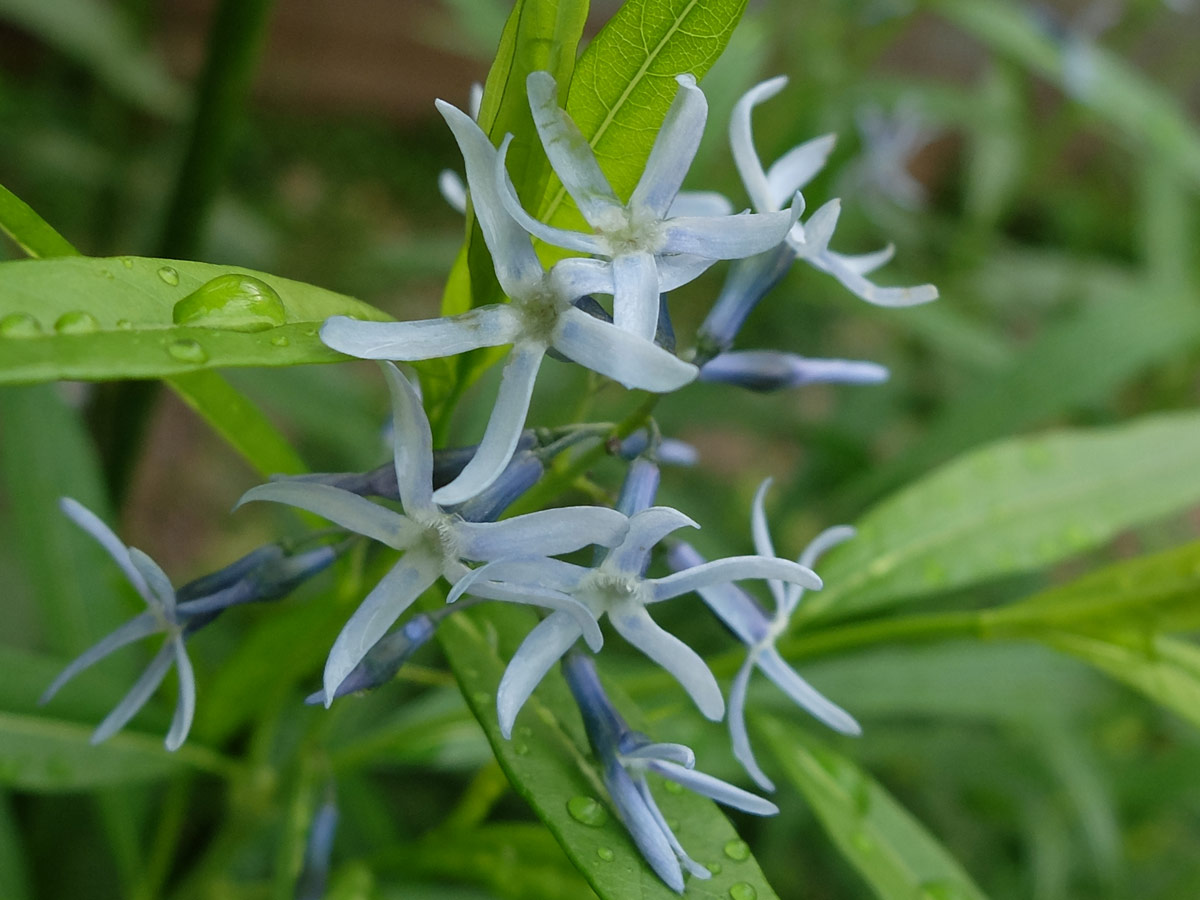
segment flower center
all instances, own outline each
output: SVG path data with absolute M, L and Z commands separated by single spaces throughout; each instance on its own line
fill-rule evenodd
M 600 236 L 607 245 L 609 257 L 628 253 L 639 252 L 657 253 L 661 248 L 662 239 L 660 221 L 656 216 L 638 215 L 636 211 L 625 208 L 611 208 L 604 211 L 595 227 Z
M 419 522 L 424 531 L 417 545 L 422 547 L 436 557 L 443 560 L 444 564 L 460 560 L 462 555 L 461 541 L 456 526 L 457 516 L 446 514 L 436 514 Z
M 633 603 L 643 606 L 646 601 L 646 591 L 644 580 L 635 576 L 599 571 L 595 571 L 587 576 L 580 592 L 580 599 L 598 616 L 605 611 L 624 604 Z
M 512 299 L 512 304 L 520 317 L 524 335 L 527 339 L 549 344 L 561 310 L 570 303 L 570 299 L 558 296 L 544 281 L 542 287 L 526 296 Z

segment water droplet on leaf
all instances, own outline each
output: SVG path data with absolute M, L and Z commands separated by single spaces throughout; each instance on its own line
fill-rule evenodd
M 722 865 L 718 862 L 712 862 L 710 863 L 706 863 L 705 866 L 711 874 L 716 875 L 720 874 L 722 870 Z
M 285 347 L 289 346 L 290 342 L 289 338 L 285 335 L 275 335 L 271 340 L 272 345 L 278 347 Z
M 26 313 L 12 313 L 0 319 L 0 334 L 5 337 L 16 338 L 36 337 L 42 334 L 41 324 L 32 316 Z
M 118 319 L 115 324 L 118 329 L 123 330 L 131 330 L 133 327 L 133 323 L 127 319 Z
M 177 286 L 179 283 L 179 273 L 172 267 L 168 266 L 164 266 L 159 268 L 157 273 L 160 279 L 165 283 L 171 286 Z
M 594 798 L 582 795 L 578 795 L 568 800 L 567 807 L 568 811 L 572 818 L 585 825 L 596 827 L 604 824 L 608 817 L 607 811 L 601 803 Z
M 743 861 L 749 858 L 750 854 L 750 849 L 747 843 L 739 839 L 734 839 L 725 844 L 723 850 L 726 856 L 735 861 Z
M 286 315 L 282 301 L 274 289 L 259 279 L 237 273 L 229 273 L 210 280 L 175 304 L 172 315 L 174 324 L 244 332 L 260 331 L 286 324 Z
M 602 846 L 596 849 L 596 856 L 603 861 L 610 862 L 615 858 L 614 852 L 611 848 Z
M 188 339 L 180 339 L 170 343 L 167 348 L 169 355 L 182 362 L 195 363 L 202 363 L 208 360 L 207 352 L 197 341 Z
M 529 752 L 529 746 L 524 743 L 516 743 L 513 748 L 515 754 L 519 756 L 526 756 Z
M 666 781 L 664 784 L 664 788 L 668 793 L 675 794 L 680 794 L 683 789 L 679 783 L 671 781 Z
M 753 885 L 746 882 L 738 882 L 730 887 L 729 894 L 731 900 L 756 900 L 757 896 L 757 892 Z
M 99 327 L 97 320 L 90 314 L 81 310 L 66 312 L 58 318 L 54 325 L 55 331 L 61 334 L 84 334 L 97 331 Z
M 120 260 L 125 269 L 133 269 L 133 262 L 132 258 L 128 257 L 121 257 Z

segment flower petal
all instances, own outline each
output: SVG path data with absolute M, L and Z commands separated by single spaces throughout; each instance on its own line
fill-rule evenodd
M 609 608 L 609 617 L 614 627 L 624 638 L 673 675 L 690 695 L 703 715 L 713 721 L 719 720 L 724 712 L 724 701 L 715 678 L 701 657 L 686 644 L 656 624 L 641 604 L 624 604 L 619 607 Z
M 751 652 L 738 671 L 730 686 L 727 716 L 734 755 L 757 784 L 765 790 L 774 791 L 775 787 L 773 783 L 760 768 L 754 756 L 750 743 L 745 721 L 745 707 L 749 678 L 753 670 L 755 654 Z
M 158 616 L 149 612 L 145 612 L 130 620 L 102 639 L 73 660 L 54 680 L 43 693 L 38 702 L 39 706 L 46 703 L 75 675 L 124 646 L 162 630 L 163 624 Z
M 447 597 L 447 603 L 453 602 L 475 582 L 485 577 L 492 582 L 520 585 L 535 584 L 544 589 L 550 589 L 566 593 L 574 592 L 583 577 L 592 570 L 574 564 L 548 557 L 527 557 L 521 559 L 503 558 L 472 570 L 463 578 L 456 582 Z
M 922 304 L 936 300 L 939 295 L 937 288 L 932 283 L 908 287 L 879 287 L 858 272 L 852 264 L 847 264 L 845 257 L 832 251 L 826 251 L 806 260 L 815 267 L 833 276 L 845 287 L 857 296 L 873 305 L 890 308 L 900 308 Z
M 862 728 L 850 714 L 826 698 L 791 668 L 773 647 L 765 646 L 759 649 L 755 663 L 770 680 L 786 693 L 792 700 L 819 720 L 840 733 L 855 736 L 861 735 Z
M 747 579 L 776 579 L 818 590 L 821 586 L 821 580 L 812 570 L 787 560 L 757 556 L 737 556 L 712 561 L 657 579 L 653 579 L 655 600 L 665 600 L 712 585 Z
M 456 316 L 403 322 L 371 322 L 355 320 L 345 316 L 333 316 L 326 320 L 320 331 L 321 340 L 334 350 L 357 358 L 412 361 L 450 356 L 476 349 L 511 343 L 520 332 L 520 323 L 515 311 L 507 305 L 495 304 L 480 307 Z
M 646 796 L 624 768 L 614 761 L 605 767 L 604 780 L 622 822 L 629 832 L 642 856 L 651 868 L 669 888 L 680 894 L 684 892 L 684 880 L 676 850 L 677 842 L 658 811 L 652 796 Z
M 133 564 L 127 547 L 107 525 L 96 515 L 73 498 L 61 497 L 59 503 L 60 509 L 76 524 L 94 538 L 117 564 L 130 582 L 146 602 L 153 604 L 154 597 L 141 573 Z
M 429 422 L 423 408 L 421 398 L 413 384 L 390 361 L 379 364 L 388 384 L 392 410 L 392 432 L 398 491 L 402 508 L 411 514 L 433 510 L 432 490 L 433 468 L 432 436 Z
M 768 196 L 771 209 L 780 209 L 796 192 L 806 186 L 825 165 L 836 141 L 836 135 L 828 134 L 807 141 L 791 149 L 770 166 L 766 174 Z
M 755 600 L 735 585 L 726 583 L 710 585 L 697 590 L 706 605 L 732 630 L 739 640 L 748 645 L 756 644 L 766 637 L 770 623 L 763 611 Z M 668 564 L 677 571 L 682 571 L 705 563 L 705 559 L 686 542 L 679 542 L 668 549 Z
M 607 260 L 572 257 L 559 261 L 550 271 L 551 283 L 557 296 L 569 298 L 573 302 L 592 293 L 613 294 L 613 264 Z
M 667 293 L 689 283 L 713 266 L 717 260 L 703 256 L 680 253 L 681 254 L 663 255 L 656 257 L 656 265 L 659 282 L 658 287 L 660 293 Z
M 532 551 L 550 556 L 573 551 L 592 544 L 608 547 L 616 545 L 625 538 L 631 520 L 617 510 L 592 506 L 577 506 L 541 510 L 492 523 L 459 523 L 457 527 L 464 540 L 464 557 L 472 560 L 483 561 L 501 560 L 507 557 L 528 557 Z
M 637 576 L 643 575 L 652 548 L 667 535 L 683 527 L 700 528 L 698 524 L 688 516 L 672 508 L 659 506 L 645 509 L 637 513 L 628 520 L 628 532 L 619 545 L 612 550 L 604 560 L 603 567 L 606 571 L 615 571 Z
M 323 679 L 326 707 L 330 705 L 341 683 L 361 661 L 365 655 L 417 598 L 438 579 L 442 563 L 429 552 L 410 551 L 392 568 L 366 597 L 337 636 L 326 662 Z
M 561 313 L 552 340 L 554 348 L 577 363 L 617 381 L 627 387 L 663 393 L 676 390 L 694 380 L 700 370 L 649 341 L 640 339 L 610 323 L 603 322 L 573 307 Z
M 621 754 L 622 760 L 667 760 L 692 769 L 695 764 L 695 753 L 685 745 L 674 743 L 646 743 Z
M 147 554 L 135 547 L 128 547 L 130 560 L 145 580 L 151 591 L 169 617 L 173 618 L 176 598 L 174 589 L 168 577 L 159 565 Z
M 669 209 L 666 218 L 672 218 L 682 216 L 702 216 L 706 217 L 731 215 L 734 210 L 733 204 L 722 194 L 712 191 L 681 191 L 676 196 Z
M 861 254 L 848 255 L 844 254 L 836 254 L 846 267 L 860 275 L 867 275 L 889 262 L 895 256 L 895 245 L 890 243 L 877 251 Z
M 591 147 L 574 122 L 558 104 L 556 80 L 547 72 L 541 71 L 529 74 L 526 84 L 531 113 L 545 151 L 553 169 L 578 206 L 585 219 L 594 227 L 606 212 L 621 205 L 600 168 Z
M 713 875 L 708 869 L 690 857 L 684 849 L 660 810 L 652 794 L 644 777 L 639 777 L 635 779 L 638 792 L 658 827 L 668 842 L 677 860 L 694 877 L 704 880 L 710 879 Z
M 188 657 L 183 640 L 177 636 L 171 641 L 176 669 L 179 680 L 179 693 L 170 729 L 165 740 L 165 746 L 170 751 L 175 751 L 183 744 L 190 730 L 195 710 L 195 681 L 193 668 Z
M 273 482 L 257 486 L 246 492 L 238 502 L 235 509 L 249 502 L 260 501 L 279 502 L 312 512 L 356 533 L 361 534 L 397 549 L 405 549 L 419 536 L 419 528 L 406 517 L 357 495 L 332 486 L 316 483 Z
M 831 548 L 856 536 L 856 531 L 852 526 L 842 525 L 828 528 L 817 535 L 806 547 L 798 559 L 799 564 L 812 569 L 818 559 Z M 783 614 L 789 618 L 803 596 L 804 588 L 797 585 L 790 585 L 787 590 Z
M 718 218 L 684 217 L 667 220 L 663 225 L 663 253 L 678 253 L 693 254 L 714 259 L 739 259 L 762 253 L 780 244 L 787 235 L 794 221 L 791 210 L 784 210 L 779 212 L 749 213 Z
M 779 208 L 771 205 L 771 193 L 763 166 L 754 148 L 751 115 L 754 106 L 778 94 L 787 84 L 787 76 L 779 76 L 754 86 L 742 96 L 733 109 L 730 119 L 730 140 L 734 161 L 754 209 L 760 212 L 774 211 Z
M 675 782 L 694 792 L 710 798 L 724 805 L 755 815 L 773 815 L 779 812 L 778 807 L 772 802 L 705 773 L 683 767 L 674 763 L 663 761 L 656 761 L 647 764 L 647 768 L 665 778 Z
M 543 677 L 581 635 L 578 625 L 568 613 L 559 611 L 553 613 L 531 630 L 513 656 L 501 680 L 497 693 L 497 712 L 501 733 L 506 739 L 510 738 L 516 716 Z
M 612 259 L 614 291 L 613 298 L 613 320 L 617 327 L 647 341 L 653 341 L 657 326 L 660 300 L 658 275 L 654 255 L 648 252 L 635 252 L 617 254 Z
M 496 162 L 498 188 L 503 206 L 510 216 L 527 232 L 537 238 L 550 244 L 579 252 L 603 254 L 606 244 L 595 236 L 557 228 L 547 225 L 532 217 L 525 211 L 504 167 L 508 147 L 513 135 L 507 135 L 501 144 Z
M 679 87 L 660 128 L 639 181 L 631 196 L 629 206 L 633 210 L 645 209 L 655 218 L 662 219 L 669 210 L 696 155 L 703 133 L 708 112 L 707 102 L 694 77 L 688 73 L 675 77 Z
M 109 738 L 123 727 L 146 703 L 165 677 L 171 666 L 174 656 L 171 640 L 167 640 L 162 647 L 126 695 L 99 725 L 91 737 L 91 744 L 97 744 Z
M 751 528 L 754 546 L 757 554 L 764 557 L 776 557 L 766 518 L 764 502 L 766 491 L 771 487 L 772 478 L 766 478 L 760 485 L 756 492 L 752 505 Z M 784 587 L 779 581 L 772 579 L 768 581 L 768 586 L 776 605 L 776 610 L 780 610 L 784 604 Z
M 439 192 L 450 207 L 461 214 L 466 214 L 467 194 L 466 187 L 460 176 L 454 171 L 447 169 L 438 173 L 437 184 Z
M 504 369 L 496 402 L 475 455 L 455 479 L 432 494 L 433 501 L 444 506 L 459 504 L 475 496 L 492 484 L 501 474 L 510 462 L 520 439 L 537 375 L 545 352 L 544 345 L 530 341 L 522 341 L 514 345 Z

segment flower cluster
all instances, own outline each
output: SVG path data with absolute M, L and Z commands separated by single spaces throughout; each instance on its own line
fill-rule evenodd
M 392 403 L 393 463 L 369 473 L 279 479 L 250 489 L 238 504 L 266 500 L 306 510 L 334 523 L 336 537 L 303 551 L 274 544 L 177 591 L 147 555 L 125 546 L 96 517 L 68 499 L 64 511 L 105 546 L 150 608 L 72 663 L 47 691 L 47 698 L 83 668 L 134 639 L 162 632 L 167 640 L 143 677 L 96 732 L 98 741 L 120 728 L 150 696 L 173 663 L 180 675 L 179 705 L 166 744 L 173 749 L 186 737 L 196 696 L 184 638 L 231 605 L 277 598 L 330 563 L 356 534 L 396 552 L 396 562 L 364 598 L 332 643 L 320 688 L 308 702 L 322 703 L 387 682 L 452 613 L 486 600 L 523 604 L 545 612 L 511 659 L 498 688 L 496 716 L 505 738 L 540 680 L 561 660 L 617 814 L 652 868 L 674 890 L 683 891 L 685 870 L 700 879 L 710 874 L 690 858 L 659 811 L 644 775 L 650 771 L 721 802 L 761 816 L 778 811 L 771 802 L 694 770 L 695 756 L 685 746 L 655 743 L 629 728 L 600 686 L 592 656 L 604 647 L 603 622 L 674 677 L 706 718 L 728 720 L 735 755 L 762 789 L 774 789 L 750 749 L 744 714 L 749 676 L 757 668 L 818 720 L 845 734 L 859 733 L 855 719 L 818 693 L 785 662 L 775 645 L 804 592 L 823 586 L 812 568 L 821 552 L 853 535 L 846 527 L 827 530 L 795 561 L 777 558 L 766 525 L 763 484 L 752 505 L 753 554 L 706 561 L 671 534 L 698 525 L 677 509 L 654 505 L 661 464 L 692 461 L 693 451 L 660 435 L 647 417 L 633 433 L 602 423 L 578 423 L 555 431 L 525 428 L 535 382 L 545 356 L 554 354 L 631 388 L 668 394 L 699 378 L 765 391 L 816 381 L 871 383 L 887 378 L 887 370 L 870 362 L 807 359 L 779 350 L 732 350 L 741 323 L 796 259 L 827 273 L 865 301 L 889 307 L 921 303 L 937 297 L 933 286 L 879 287 L 867 277 L 891 257 L 893 248 L 852 257 L 829 249 L 841 207 L 833 199 L 804 219 L 803 189 L 826 162 L 833 144 L 830 135 L 806 142 L 765 169 L 753 149 L 751 110 L 784 88 L 783 78 L 757 85 L 736 105 L 730 131 L 733 154 L 753 210 L 734 214 L 731 203 L 716 194 L 680 192 L 707 119 L 707 103 L 693 76 L 684 74 L 629 201 L 620 200 L 576 125 L 558 103 L 558 88 L 550 74 L 538 71 L 526 82 L 530 111 L 549 162 L 588 227 L 574 232 L 540 220 L 523 207 L 504 166 L 511 134 L 496 147 L 471 116 L 440 100 L 437 106 L 463 153 L 466 183 L 444 174 L 441 189 L 456 206 L 473 210 L 506 300 L 440 319 L 385 323 L 331 317 L 320 331 L 325 344 L 348 355 L 380 361 Z M 395 365 L 498 346 L 510 346 L 494 408 L 477 446 L 467 451 L 436 450 L 418 386 Z M 507 507 L 540 479 L 549 461 L 589 441 L 630 463 L 616 503 L 542 509 L 502 519 Z M 748 650 L 726 698 L 703 658 L 654 620 L 649 607 L 693 594 L 698 595 Z M 732 260 L 728 277 L 691 350 L 677 354 L 665 296 L 722 260 Z M 771 616 L 735 582 L 764 580 L 775 602 Z M 438 582 L 445 585 L 447 604 L 409 609 Z M 647 574 L 660 544 L 673 573 L 658 577 Z M 548 269 L 539 258 L 536 242 L 560 248 Z M 591 566 L 561 558 L 587 548 L 594 554 Z

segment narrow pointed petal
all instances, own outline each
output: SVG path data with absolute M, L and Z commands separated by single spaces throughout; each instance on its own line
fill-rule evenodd
M 73 498 L 62 497 L 59 502 L 60 508 L 73 522 L 94 538 L 116 563 L 141 596 L 150 603 L 152 596 L 143 576 L 133 564 L 126 546 L 108 526 L 96 515 Z
M 39 699 L 39 705 L 47 703 L 75 675 L 124 646 L 162 630 L 163 625 L 159 617 L 146 611 L 118 628 L 74 659 L 54 680 L 47 688 Z
M 702 880 L 706 880 L 712 878 L 712 873 L 705 867 L 692 858 L 684 849 L 663 815 L 654 798 L 644 777 L 640 776 L 635 779 L 638 792 L 658 827 L 670 845 L 671 849 L 678 861 L 692 876 Z
M 761 647 L 758 652 L 756 664 L 770 680 L 786 693 L 796 703 L 826 725 L 838 732 L 853 736 L 861 735 L 862 728 L 850 714 L 826 698 L 791 668 L 773 647 Z
M 153 595 L 169 616 L 173 615 L 175 607 L 175 592 L 169 578 L 158 564 L 147 554 L 135 547 L 128 547 L 130 560 L 145 580 Z
M 605 244 L 595 236 L 557 228 L 545 224 L 534 218 L 525 211 L 504 167 L 507 152 L 512 136 L 507 135 L 501 145 L 496 163 L 498 189 L 504 209 L 525 231 L 537 238 L 555 246 L 586 253 L 603 253 Z
M 712 191 L 681 191 L 676 196 L 667 213 L 667 218 L 686 216 L 714 217 L 731 215 L 734 211 L 733 203 L 722 194 Z
M 494 304 L 477 308 L 457 316 L 404 322 L 366 322 L 340 316 L 329 317 L 321 327 L 320 334 L 322 341 L 334 350 L 354 357 L 366 359 L 413 361 L 454 355 L 483 347 L 499 346 L 514 341 L 519 331 L 519 322 L 514 311 L 507 305 Z
M 693 254 L 715 259 L 739 259 L 762 253 L 780 244 L 787 235 L 794 221 L 790 209 L 778 212 L 740 214 L 716 219 L 684 217 L 667 220 L 663 226 L 663 252 Z
M 454 171 L 447 169 L 441 171 L 438 176 L 437 181 L 439 192 L 450 207 L 461 214 L 466 214 L 467 194 L 466 187 L 460 176 Z
M 881 249 L 870 253 L 848 255 L 844 254 L 837 254 L 843 264 L 851 271 L 864 276 L 870 274 L 890 261 L 895 256 L 895 245 L 890 243 Z
M 620 544 L 611 551 L 604 561 L 605 571 L 616 571 L 639 576 L 643 573 L 652 548 L 667 535 L 683 527 L 700 528 L 698 524 L 688 516 L 672 508 L 659 506 L 643 510 L 630 518 L 628 532 Z
M 323 683 L 327 708 L 335 696 L 341 683 L 360 662 L 365 655 L 417 598 L 436 581 L 440 573 L 441 562 L 428 553 L 414 551 L 408 553 L 392 568 L 366 597 L 338 635 L 328 657 L 324 671 Z
M 448 103 L 438 100 L 435 104 L 453 133 L 464 159 L 473 210 L 492 256 L 497 277 L 502 287 L 510 296 L 522 291 L 523 286 L 537 283 L 542 275 L 542 269 L 525 230 L 506 213 L 498 180 L 497 152 L 487 137 L 472 118 Z
M 433 501 L 444 507 L 462 503 L 480 493 L 497 479 L 510 462 L 520 439 L 537 375 L 545 352 L 545 347 L 538 343 L 522 341 L 514 345 L 503 372 L 497 400 L 478 448 L 471 460 L 453 481 L 432 493 Z
M 840 199 L 835 198 L 822 205 L 812 214 L 802 228 L 803 240 L 796 249 L 798 257 L 807 259 L 826 251 L 831 240 L 840 216 L 841 205 Z
M 603 635 L 595 616 L 587 606 L 569 594 L 533 583 L 512 584 L 480 579 L 472 582 L 463 590 L 473 596 L 491 600 L 534 606 L 556 612 L 562 612 L 571 617 L 578 632 L 593 652 L 599 652 L 603 645 Z
M 405 549 L 419 536 L 419 529 L 411 521 L 397 513 L 357 495 L 331 486 L 317 483 L 271 482 L 251 489 L 242 496 L 235 509 L 249 502 L 262 501 L 277 502 L 307 510 L 346 528 L 397 549 Z
M 876 285 L 845 262 L 845 258 L 838 254 L 827 250 L 809 261 L 817 268 L 825 271 L 834 277 L 845 287 L 857 296 L 873 305 L 890 308 L 901 308 L 930 302 L 937 299 L 939 295 L 937 288 L 931 284 L 927 284 L 908 287 L 881 287 Z
M 659 279 L 654 255 L 647 252 L 621 253 L 612 259 L 614 288 L 613 311 L 614 324 L 619 328 L 647 341 L 653 341 L 659 316 Z
M 735 164 L 755 210 L 762 212 L 773 211 L 779 208 L 771 205 L 771 193 L 765 172 L 753 144 L 751 115 L 754 106 L 778 94 L 788 82 L 786 76 L 780 76 L 758 84 L 749 90 L 739 100 L 732 111 L 730 121 L 730 141 Z
M 655 218 L 663 218 L 673 203 L 698 149 L 704 130 L 708 108 L 703 92 L 699 89 L 693 76 L 686 74 L 677 76 L 679 87 L 656 138 L 641 177 L 630 199 L 630 209 L 644 208 L 652 212 Z
M 429 422 L 422 405 L 421 397 L 412 383 L 391 362 L 382 362 L 380 366 L 387 382 L 391 399 L 393 448 L 398 491 L 402 508 L 411 514 L 433 510 L 432 490 L 433 468 L 432 436 Z
M 670 889 L 680 894 L 684 892 L 684 880 L 679 857 L 676 852 L 677 842 L 660 815 L 655 815 L 657 809 L 652 797 L 647 798 L 626 771 L 614 762 L 605 771 L 605 784 L 624 824 L 645 861 Z
M 502 560 L 507 557 L 527 557 L 532 552 L 550 556 L 573 551 L 594 544 L 609 547 L 619 544 L 626 535 L 631 521 L 622 513 L 611 508 L 578 506 L 542 510 L 491 523 L 462 523 L 457 526 L 464 539 L 464 557 L 476 561 Z
M 754 781 L 763 789 L 769 791 L 775 791 L 775 785 L 761 769 L 754 756 L 750 743 L 745 721 L 745 708 L 749 679 L 754 667 L 754 654 L 751 653 L 737 672 L 730 687 L 727 716 L 734 755 Z
M 774 579 L 802 585 L 807 588 L 819 589 L 823 583 L 812 570 L 787 560 L 754 556 L 737 556 L 711 561 L 659 579 L 653 579 L 655 600 L 665 600 L 712 585 L 747 579 Z
M 507 667 L 497 690 L 497 713 L 501 732 L 506 739 L 510 738 L 516 716 L 543 677 L 581 635 L 575 619 L 565 612 L 555 612 L 542 621 L 526 636 Z
M 126 695 L 101 723 L 93 733 L 91 743 L 98 744 L 119 731 L 145 704 L 166 676 L 174 659 L 172 641 L 168 640 L 162 647 Z
M 751 530 L 756 553 L 760 556 L 772 558 L 776 556 L 766 519 L 765 508 L 765 495 L 773 480 L 767 477 L 760 485 L 752 502 Z M 768 580 L 768 586 L 775 602 L 776 610 L 782 609 L 785 601 L 784 586 L 777 580 Z
M 553 77 L 547 72 L 534 72 L 528 76 L 526 84 L 531 113 L 545 151 L 553 169 L 578 206 L 585 219 L 594 227 L 607 211 L 622 207 L 597 162 L 591 147 L 571 118 L 558 105 L 557 86 Z
M 734 633 L 744 643 L 750 645 L 760 642 L 766 636 L 770 623 L 756 601 L 734 584 L 714 584 L 697 590 L 705 603 Z M 681 541 L 673 545 L 668 551 L 668 563 L 673 570 L 680 572 L 705 564 L 705 560 L 690 544 Z
M 857 532 L 852 526 L 842 525 L 828 528 L 817 535 L 806 547 L 798 559 L 799 564 L 812 569 L 818 559 L 831 548 L 854 537 Z M 789 585 L 785 595 L 784 616 L 789 618 L 803 596 L 804 588 L 797 585 Z
M 552 281 L 553 289 L 558 296 L 570 298 L 573 302 L 578 299 L 595 293 L 611 295 L 614 291 L 612 263 L 607 260 L 573 257 L 559 261 L 551 270 L 550 275 Z
M 194 672 L 183 641 L 180 637 L 176 636 L 171 642 L 176 669 L 179 680 L 179 693 L 170 729 L 165 740 L 165 746 L 170 751 L 176 751 L 185 741 L 193 721 L 195 709 L 195 681 Z
M 470 588 L 472 584 L 482 579 L 515 585 L 536 584 L 543 588 L 569 593 L 575 590 L 583 577 L 592 570 L 571 563 L 547 557 L 528 557 L 521 559 L 501 559 L 472 570 L 456 582 L 447 597 L 447 603 L 453 602 Z
M 685 745 L 674 743 L 648 743 L 629 751 L 620 753 L 624 760 L 667 760 L 692 769 L 695 764 L 695 753 Z
M 649 341 L 640 339 L 609 323 L 600 320 L 572 307 L 561 314 L 553 336 L 553 346 L 561 353 L 583 366 L 615 380 L 627 387 L 662 393 L 674 391 L 694 380 L 700 372 L 697 368 Z
M 791 149 L 770 166 L 766 174 L 768 194 L 772 209 L 781 209 L 795 193 L 805 187 L 825 165 L 836 141 L 834 133 L 809 140 Z
M 629 604 L 609 611 L 609 617 L 614 627 L 624 638 L 673 675 L 692 698 L 703 715 L 713 721 L 719 720 L 724 712 L 724 701 L 719 687 L 713 675 L 701 657 L 687 645 L 655 623 L 643 606 Z
M 670 762 L 656 761 L 647 764 L 647 768 L 667 779 L 673 781 L 694 792 L 710 798 L 721 804 L 755 815 L 773 815 L 779 812 L 778 807 L 772 802 L 705 773 L 686 768 Z
M 660 293 L 668 293 L 694 280 L 714 265 L 718 261 L 709 257 L 681 253 L 656 257 L 656 264 Z

